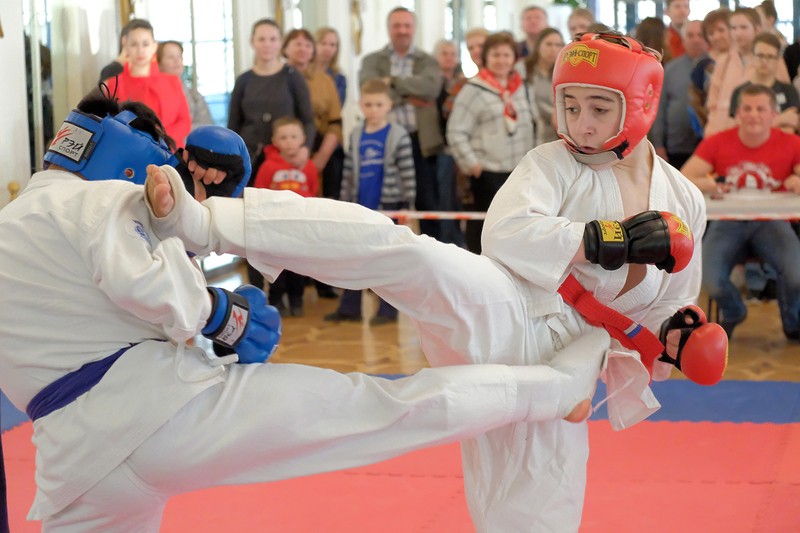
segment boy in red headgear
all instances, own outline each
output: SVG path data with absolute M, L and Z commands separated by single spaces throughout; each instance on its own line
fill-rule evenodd
M 699 246 L 706 220 L 703 199 L 694 186 L 660 158 L 644 137 L 656 114 L 663 75 L 657 54 L 622 36 L 588 34 L 564 48 L 555 66 L 554 79 L 560 133 L 564 139 L 532 149 L 519 163 L 488 210 L 481 256 L 415 234 L 385 217 L 357 206 L 249 189 L 244 200 L 212 199 L 199 205 L 185 195 L 170 168 L 153 175 L 148 190 L 164 235 L 178 234 L 193 252 L 214 250 L 242 255 L 266 273 L 284 267 L 347 289 L 369 288 L 410 317 L 418 328 L 420 343 L 432 366 L 496 363 L 535 364 L 557 360 L 567 346 L 604 327 L 614 338 L 585 353 L 585 369 L 601 375 L 608 385 L 609 422 L 619 430 L 650 416 L 659 406 L 649 387 L 651 379 L 666 379 L 675 364 L 697 383 L 710 384 L 719 380 L 726 361 L 726 338 L 693 306 L 700 288 Z M 510 424 L 462 443 L 466 495 L 477 531 L 576 531 L 580 525 L 588 454 L 587 426 L 574 411 L 565 422 L 556 411 L 550 421 Z

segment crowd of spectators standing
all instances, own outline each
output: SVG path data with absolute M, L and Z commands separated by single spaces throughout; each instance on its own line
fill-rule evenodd
M 468 79 L 461 70 L 456 42 L 440 40 L 430 54 L 415 45 L 416 15 L 404 7 L 392 9 L 387 18 L 388 44 L 363 56 L 357 78 L 356 94 L 368 83 L 373 95 L 386 89 L 389 101 L 387 124 L 394 128 L 376 136 L 374 124 L 366 128 L 362 122 L 345 129 L 341 117 L 349 86 L 338 64 L 340 37 L 335 28 L 322 27 L 314 34 L 300 27 L 285 34 L 275 21 L 263 18 L 253 24 L 250 39 L 255 58 L 252 67 L 237 77 L 230 100 L 227 126 L 242 136 L 253 160 L 253 181 L 263 161 L 281 151 L 273 147 L 275 121 L 289 116 L 303 133 L 299 149 L 281 152 L 283 163 L 298 170 L 316 169 L 315 189 L 320 196 L 364 203 L 363 191 L 371 191 L 370 207 L 387 210 L 400 206 L 423 211 L 485 211 L 522 156 L 537 145 L 558 140 L 551 72 L 564 42 L 587 32 L 611 31 L 587 9 L 574 9 L 567 20 L 568 36 L 550 26 L 546 9 L 530 5 L 518 15 L 524 39 L 516 42 L 510 32 L 472 28 L 465 33 L 466 47 L 478 73 Z M 658 116 L 648 136 L 656 154 L 679 169 L 690 161 L 697 170 L 698 145 L 741 127 L 747 113 L 739 113 L 741 96 L 748 86 L 766 87 L 774 95 L 775 111 L 770 126 L 796 138 L 798 132 L 800 41 L 789 44 L 775 26 L 779 16 L 772 1 L 766 0 L 755 8 L 716 9 L 700 20 L 692 20 L 689 0 L 666 0 L 664 13 L 669 23 L 657 17 L 644 18 L 630 34 L 661 54 L 666 73 Z M 175 81 L 183 68 L 181 44 L 172 40 L 160 44 L 156 61 L 152 27 L 145 21 L 133 21 L 122 31 L 120 55 L 100 76 L 122 96 L 139 96 L 157 112 L 179 146 L 192 126 L 210 121 L 207 107 L 197 91 Z M 480 253 L 481 221 L 420 220 L 419 229 L 434 238 Z M 794 174 L 732 181 L 710 161 L 706 161 L 722 193 L 754 187 L 793 192 Z M 750 278 L 770 278 L 786 291 L 785 275 L 768 260 L 765 270 Z M 381 183 L 367 183 L 376 176 L 392 183 L 381 202 Z M 770 170 L 767 161 L 736 162 L 745 166 Z M 395 178 L 413 175 L 413 187 L 407 182 L 400 193 Z M 265 280 L 251 267 L 250 281 L 262 287 Z M 336 297 L 330 287 L 318 286 L 319 296 Z M 741 308 L 727 323 L 741 322 Z M 403 160 L 393 160 L 400 142 Z M 365 102 L 359 100 L 362 121 L 366 114 Z M 301 314 L 296 297 L 289 308 Z M 394 319 L 397 313 L 389 309 L 382 315 Z M 788 337 L 797 334 L 790 323 Z M 697 184 L 708 192 L 705 180 Z

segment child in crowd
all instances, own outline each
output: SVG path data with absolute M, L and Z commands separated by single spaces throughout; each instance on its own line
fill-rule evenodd
M 134 19 L 126 26 L 127 32 L 124 41 L 124 49 L 127 59 L 120 74 L 105 80 L 110 94 L 114 95 L 120 102 L 128 100 L 142 102 L 154 111 L 164 126 L 167 134 L 179 147 L 183 146 L 192 126 L 190 111 L 180 79 L 176 76 L 161 73 L 155 60 L 158 45 L 155 39 L 152 25 L 145 19 Z
M 306 138 L 302 122 L 296 118 L 285 116 L 274 121 L 271 143 L 264 148 L 265 161 L 260 167 L 255 179 L 254 187 L 276 190 L 290 190 L 304 197 L 313 197 L 317 195 L 318 186 L 317 169 L 310 158 L 303 168 L 297 168 L 288 162 L 294 160 L 305 144 Z M 285 269 L 269 287 L 269 302 L 279 310 L 282 316 L 303 316 L 303 295 L 306 277 Z M 288 293 L 289 309 L 288 311 L 283 301 L 283 296 Z
M 375 79 L 366 82 L 361 86 L 360 107 L 365 120 L 351 132 L 350 149 L 345 158 L 341 194 L 341 200 L 355 202 L 371 209 L 394 210 L 407 208 L 414 203 L 416 192 L 415 170 L 410 137 L 405 129 L 398 124 L 389 122 L 388 116 L 392 108 L 392 103 L 389 86 L 383 80 Z M 324 316 L 327 321 L 361 321 L 361 290 L 344 290 L 337 311 Z M 370 321 L 370 325 L 380 325 L 397 321 L 397 310 L 381 298 L 377 314 Z

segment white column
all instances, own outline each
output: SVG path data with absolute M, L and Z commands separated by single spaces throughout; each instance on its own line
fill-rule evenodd
M 416 47 L 421 50 L 429 54 L 433 54 L 433 49 L 437 41 L 444 38 L 445 22 L 444 1 L 416 0 L 416 18 L 417 22 L 415 38 Z
M 274 18 L 274 4 L 272 0 L 255 2 L 246 0 L 233 0 L 233 36 L 235 45 L 234 56 L 235 75 L 237 76 L 252 67 L 254 61 L 252 48 L 250 44 L 250 38 L 253 23 L 262 18 Z
M 3 74 L 0 78 L 0 92 L 3 96 L 3 119 L 0 123 L 0 138 L 3 139 L 4 147 L 0 154 L 0 208 L 9 201 L 8 182 L 17 181 L 23 188 L 29 178 L 29 167 L 30 163 L 28 141 L 28 129 L 24 40 L 22 13 L 22 5 L 20 0 L 0 0 L 0 13 L 4 37 L 0 39 L 0 55 L 3 59 Z

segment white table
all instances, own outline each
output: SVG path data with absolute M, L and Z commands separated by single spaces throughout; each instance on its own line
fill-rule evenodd
M 728 193 L 721 199 L 711 199 L 707 194 L 705 197 L 708 220 L 800 220 L 800 195 L 786 192 L 779 193 Z
M 707 219 L 712 220 L 800 220 L 800 195 L 786 192 L 779 193 L 728 193 L 721 199 L 711 199 L 708 195 L 704 196 L 707 212 Z M 453 219 L 458 220 L 482 220 L 486 217 L 484 212 L 464 212 L 416 211 L 401 210 L 397 211 L 383 211 L 387 216 L 397 219 L 402 223 L 406 223 L 410 220 L 418 219 L 437 220 Z

